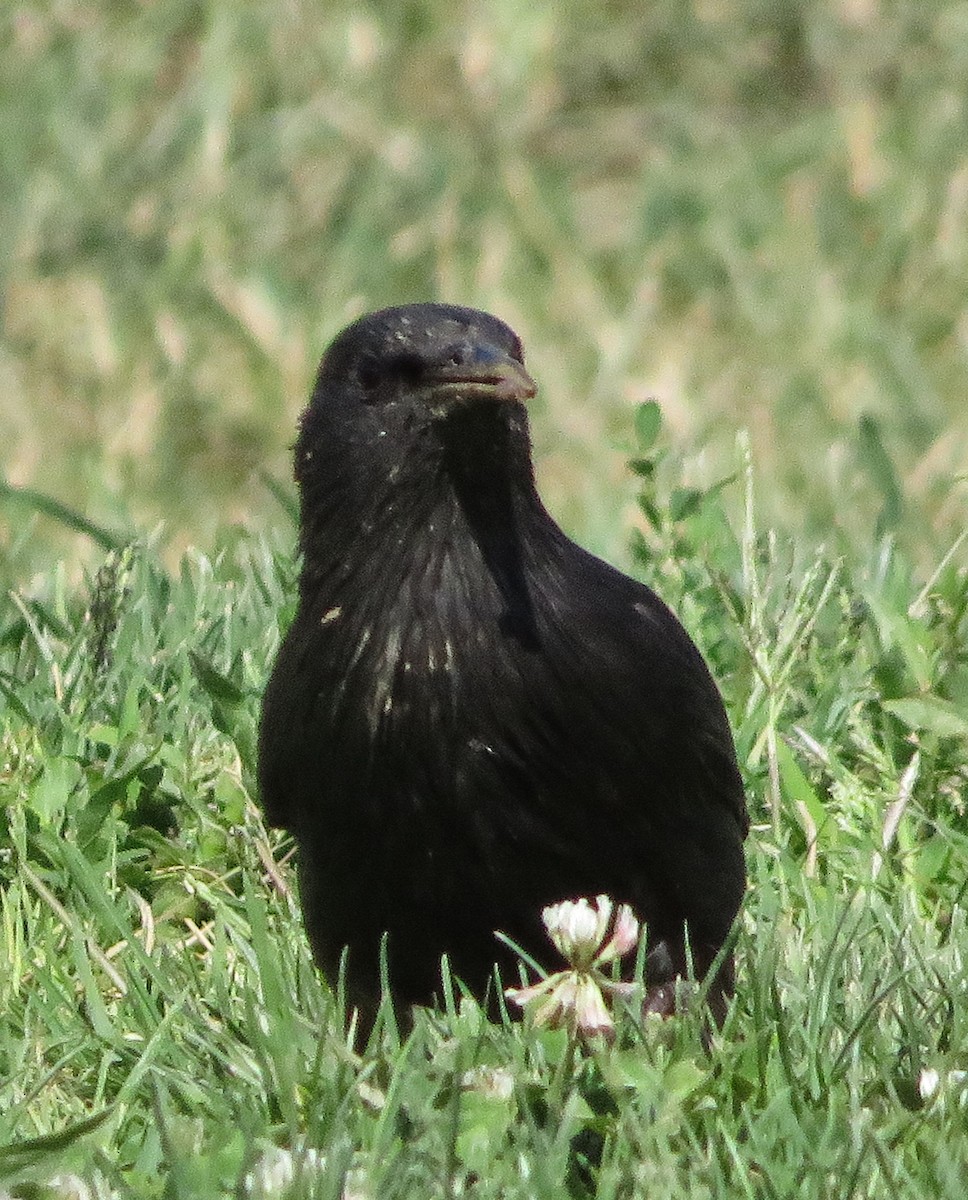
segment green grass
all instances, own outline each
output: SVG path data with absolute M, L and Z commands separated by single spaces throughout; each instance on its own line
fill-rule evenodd
M 968 1169 L 968 843 L 968 574 L 966 570 L 968 139 L 964 5 L 938 2 L 867 4 L 501 2 L 476 10 L 425 0 L 391 6 L 192 2 L 101 4 L 11 5 L 0 46 L 0 340 L 0 576 L 0 1197 L 66 1196 L 74 1175 L 100 1197 L 256 1197 L 253 1179 L 291 1150 L 291 1185 L 264 1183 L 264 1196 L 365 1197 L 958 1197 Z M 266 833 L 254 802 L 253 755 L 258 696 L 295 599 L 294 530 L 286 511 L 287 448 L 322 346 L 349 317 L 378 304 L 433 297 L 480 305 L 504 315 L 522 334 L 541 388 L 533 416 L 543 494 L 570 531 L 655 584 L 696 636 L 724 689 L 751 798 L 750 891 L 738 934 L 739 988 L 724 1034 L 706 1051 L 696 1016 L 646 1027 L 627 1014 L 614 1046 L 573 1051 L 561 1034 L 487 1023 L 469 1000 L 421 1015 L 407 1039 L 382 1026 L 359 1060 L 341 1038 L 340 1004 L 314 972 L 299 920 L 286 842 Z
M 663 487 L 663 436 L 643 422 L 638 460 L 646 525 L 636 556 L 700 639 L 724 687 L 751 796 L 750 891 L 738 937 L 740 990 L 725 1029 L 708 1053 L 695 1015 L 657 1026 L 623 1018 L 616 1044 L 570 1054 L 565 1034 L 488 1023 L 469 1000 L 421 1016 L 405 1041 L 384 1025 L 357 1061 L 341 1036 L 340 1005 L 314 972 L 289 884 L 286 843 L 267 835 L 252 799 L 253 736 L 260 686 L 292 605 L 294 568 L 287 547 L 233 536 L 210 558 L 194 553 L 171 575 L 148 545 L 110 556 L 86 593 L 54 581 L 43 596 L 16 598 L 0 632 L 5 716 L 0 1011 L 0 1187 L 25 1198 L 34 1184 L 72 1173 L 118 1196 L 260 1195 L 244 1182 L 284 1149 L 305 1165 L 301 1179 L 263 1192 L 275 1196 L 538 1196 L 961 1196 L 968 1159 L 968 1093 L 956 1072 L 968 1069 L 968 984 L 964 802 L 968 732 L 968 576 L 950 561 L 923 587 L 887 538 L 866 562 L 802 561 L 785 540 L 757 530 L 753 497 L 741 535 L 732 534 L 718 495 Z M 918 1083 L 933 1069 L 942 1082 L 925 1098 Z M 736 466 L 751 493 L 748 464 Z

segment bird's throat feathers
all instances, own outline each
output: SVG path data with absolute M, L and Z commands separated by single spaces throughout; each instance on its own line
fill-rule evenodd
M 502 593 L 514 593 L 514 604 L 520 604 L 526 564 L 521 559 L 523 543 L 532 543 L 535 530 L 553 526 L 535 491 L 527 418 L 522 405 L 470 406 L 443 419 L 414 420 L 411 412 L 382 412 L 379 419 L 349 424 L 336 422 L 312 405 L 305 415 L 296 449 L 296 472 L 302 500 L 301 548 L 304 558 L 302 581 L 303 595 L 322 592 L 335 604 L 344 586 L 364 574 L 383 597 L 387 589 L 405 587 L 416 575 L 431 574 L 449 559 L 465 572 L 483 569 Z
M 301 619 L 327 644 L 327 662 L 340 681 L 333 689 L 333 721 L 351 710 L 366 713 L 369 737 L 386 737 L 405 713 L 414 721 L 419 710 L 430 723 L 444 719 L 469 662 L 486 662 L 514 644 L 530 650 L 539 644 L 534 602 L 535 552 L 557 530 L 535 493 L 526 423 L 490 420 L 447 420 L 361 446 L 324 444 L 308 413 L 296 453 L 303 508 L 302 531 Z

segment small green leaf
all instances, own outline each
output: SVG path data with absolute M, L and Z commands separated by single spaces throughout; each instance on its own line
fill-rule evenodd
M 639 405 L 636 410 L 634 421 L 635 432 L 639 450 L 643 452 L 651 449 L 657 438 L 661 425 L 661 410 L 657 401 L 649 400 Z
M 78 806 L 75 816 L 75 823 L 78 845 L 83 849 L 87 849 L 101 831 L 115 803 L 122 802 L 126 795 L 127 781 L 123 779 L 115 779 L 98 789 L 83 806 Z
M 911 870 L 921 886 L 933 884 L 941 880 L 945 874 L 951 871 L 953 860 L 957 860 L 957 853 L 946 836 L 934 835 L 915 848 Z
M 836 830 L 836 824 L 829 821 L 826 809 L 801 768 L 793 753 L 785 742 L 778 740 L 776 749 L 782 789 L 790 798 L 802 804 L 807 811 L 815 826 L 818 840 Z
M 871 414 L 862 414 L 859 423 L 859 456 L 860 462 L 881 494 L 884 505 L 878 520 L 879 534 L 896 529 L 900 521 L 903 508 L 903 494 L 892 460 L 883 440 L 879 423 Z
M 460 1107 L 459 1130 L 456 1143 L 456 1153 L 463 1166 L 467 1169 L 483 1173 L 502 1148 L 515 1113 L 515 1106 L 512 1096 L 487 1095 L 473 1092 L 462 1095 Z
M 663 1082 L 666 1097 L 681 1101 L 697 1089 L 706 1077 L 706 1073 L 691 1058 L 671 1063 L 665 1072 Z
M 241 703 L 245 698 L 245 692 L 231 679 L 217 669 L 211 661 L 195 651 L 191 651 L 189 655 L 195 677 L 212 699 L 233 705 Z
M 703 493 L 695 488 L 688 487 L 674 488 L 670 497 L 669 505 L 670 515 L 674 521 L 679 521 L 696 512 L 699 508 L 703 498 Z
M 661 1077 L 654 1064 L 645 1059 L 637 1047 L 634 1052 L 616 1051 L 609 1059 L 607 1065 L 617 1084 L 633 1089 L 642 1095 L 653 1095 L 660 1091 L 662 1084 Z
M 968 737 L 968 719 L 952 703 L 934 696 L 926 696 L 885 701 L 883 707 L 897 717 L 906 725 L 913 729 L 933 733 L 942 737 Z
M 66 809 L 68 802 L 80 782 L 81 771 L 75 761 L 65 757 L 51 757 L 45 762 L 43 770 L 29 789 L 30 807 L 45 825 L 58 822 Z

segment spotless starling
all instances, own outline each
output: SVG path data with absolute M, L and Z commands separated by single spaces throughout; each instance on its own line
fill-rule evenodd
M 499 931 L 544 963 L 550 950 L 541 922 L 542 907 L 566 899 L 604 894 L 631 907 L 648 928 L 647 1006 L 668 1011 L 678 975 L 706 975 L 729 932 L 745 887 L 746 803 L 723 703 L 702 657 L 670 609 L 649 589 L 574 544 L 546 511 L 535 487 L 526 403 L 536 393 L 516 334 L 499 319 L 473 309 L 425 302 L 373 312 L 339 333 L 324 355 L 294 451 L 301 504 L 299 602 L 264 695 L 259 744 L 260 793 L 268 822 L 291 830 L 297 843 L 301 904 L 314 955 L 325 976 L 335 984 L 344 952 L 347 999 L 365 1026 L 373 1021 L 381 994 L 381 942 L 393 1001 L 402 1008 L 440 998 L 442 954 L 455 975 L 483 999 L 499 964 L 505 982 L 517 982 L 514 956 L 494 935 Z M 711 981 L 709 1004 L 720 1021 L 734 980 L 728 955 Z

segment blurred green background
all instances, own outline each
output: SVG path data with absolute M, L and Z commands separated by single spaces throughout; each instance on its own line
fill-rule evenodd
M 257 529 L 286 521 L 263 478 L 289 479 L 288 447 L 322 347 L 346 321 L 372 306 L 434 297 L 491 309 L 518 329 L 541 387 L 533 412 L 542 490 L 551 509 L 586 545 L 621 560 L 634 516 L 634 483 L 624 468 L 634 403 L 655 396 L 666 418 L 667 470 L 700 487 L 736 470 L 736 431 L 749 429 L 765 518 L 806 539 L 863 544 L 889 529 L 927 562 L 965 528 L 968 478 L 968 3 L 874 0 L 497 0 L 493 3 L 187 0 L 146 3 L 51 1 L 4 5 L 0 93 L 0 459 L 6 484 L 41 490 L 114 530 L 155 528 L 168 556 L 233 522 Z M 8 587 L 66 557 L 73 567 L 99 561 L 100 551 L 8 487 L 0 501 L 0 563 Z

